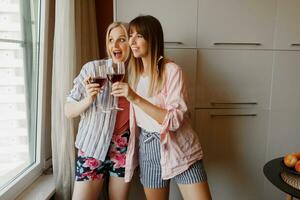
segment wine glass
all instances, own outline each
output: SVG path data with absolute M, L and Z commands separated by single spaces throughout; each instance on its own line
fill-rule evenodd
M 99 84 L 100 89 L 105 85 L 107 81 L 106 68 L 106 60 L 95 60 L 97 61 L 93 61 L 93 67 L 91 77 L 89 81 L 91 84 L 95 83 Z M 98 107 L 101 111 L 103 108 L 103 104 L 102 106 L 100 96 L 98 93 L 94 103 L 96 106 L 98 112 Z
M 107 72 L 106 72 L 108 80 L 112 83 L 119 82 L 123 81 L 123 80 L 125 76 L 125 66 L 124 62 L 113 63 L 111 62 L 107 67 Z M 109 109 L 114 110 L 123 110 L 123 108 L 119 108 L 118 105 L 118 97 L 114 97 L 113 95 L 113 107 Z

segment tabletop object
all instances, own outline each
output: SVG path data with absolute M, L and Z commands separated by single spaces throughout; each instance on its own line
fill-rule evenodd
M 282 157 L 271 160 L 264 165 L 263 170 L 264 174 L 269 181 L 278 188 L 293 197 L 300 198 L 300 190 L 297 189 L 293 187 L 288 184 L 282 179 L 281 175 L 283 172 L 286 173 L 288 173 L 284 171 L 284 168 L 281 163 L 282 163 L 283 157 Z M 288 175 L 289 179 L 291 177 L 289 173 Z M 294 175 L 297 176 L 299 175 Z

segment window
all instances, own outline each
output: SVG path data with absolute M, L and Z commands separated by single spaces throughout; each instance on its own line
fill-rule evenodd
M 39 37 L 39 0 L 0 0 L 0 196 L 13 184 L 17 184 L 18 179 L 37 169 L 40 163 L 39 153 L 40 147 L 36 144 L 39 144 L 38 138 L 40 137 L 37 130 L 38 120 L 37 121 L 38 107 L 38 77 L 39 71 L 38 67 Z

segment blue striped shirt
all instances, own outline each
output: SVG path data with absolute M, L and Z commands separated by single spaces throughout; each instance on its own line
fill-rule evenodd
M 116 119 L 117 111 L 111 111 L 107 113 L 100 112 L 96 112 L 96 104 L 104 104 L 108 103 L 112 105 L 112 98 L 109 97 L 111 91 L 110 82 L 107 82 L 105 87 L 101 94 L 97 96 L 96 103 L 91 104 L 84 112 L 80 114 L 80 121 L 76 138 L 75 142 L 75 146 L 79 149 L 83 151 L 87 156 L 95 158 L 99 160 L 104 161 L 108 151 L 114 129 Z M 73 81 L 74 85 L 72 89 L 67 96 L 67 102 L 72 102 L 74 101 L 78 102 L 87 96 L 86 90 L 85 92 L 84 78 L 88 76 L 93 76 L 95 73 L 93 66 L 94 61 L 90 61 L 83 66 L 78 76 Z

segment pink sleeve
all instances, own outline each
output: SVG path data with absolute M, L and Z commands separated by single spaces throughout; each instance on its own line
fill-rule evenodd
M 184 115 L 187 111 L 187 106 L 185 101 L 186 97 L 186 93 L 185 92 L 183 74 L 182 69 L 175 65 L 175 67 L 167 66 L 170 67 L 170 71 L 169 71 L 166 83 L 166 88 L 165 107 L 168 111 L 168 112 L 162 124 L 163 130 L 163 132 L 170 131 L 176 131 L 182 124 L 184 117 Z M 171 64 L 174 65 L 174 63 Z

